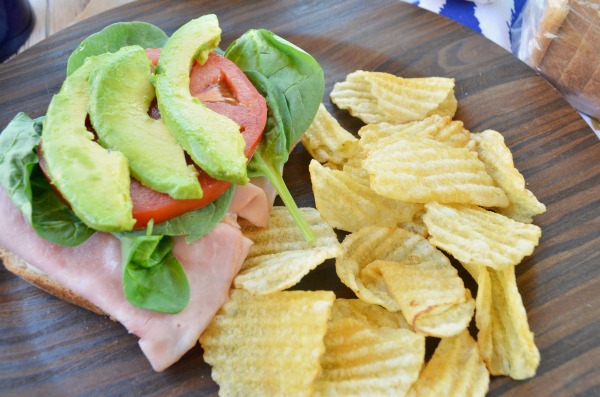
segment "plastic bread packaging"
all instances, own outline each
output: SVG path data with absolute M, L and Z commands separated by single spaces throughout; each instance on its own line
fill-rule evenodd
M 576 110 L 600 120 L 600 0 L 528 0 L 512 29 L 513 43 L 513 53 L 519 58 L 537 71 L 559 90 Z

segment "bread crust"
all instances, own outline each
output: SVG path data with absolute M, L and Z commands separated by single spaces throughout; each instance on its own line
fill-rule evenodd
M 51 279 L 24 260 L 4 247 L 0 246 L 0 257 L 6 269 L 17 276 L 30 284 L 51 294 L 62 300 L 81 307 L 101 315 L 108 316 L 103 311 L 93 304 L 79 295 L 68 289 Z

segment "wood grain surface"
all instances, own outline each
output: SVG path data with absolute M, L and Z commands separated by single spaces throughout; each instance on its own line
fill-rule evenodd
M 356 69 L 383 71 L 409 77 L 438 75 L 457 78 L 458 117 L 473 133 L 490 128 L 502 132 L 529 187 L 549 209 L 535 220 L 544 233 L 534 254 L 517 267 L 518 284 L 542 358 L 537 377 L 521 382 L 502 377 L 492 379 L 490 396 L 600 396 L 600 204 L 600 144 L 597 137 L 554 88 L 502 48 L 450 20 L 398 1 L 365 2 L 358 0 L 336 1 L 177 1 L 165 7 L 162 1 L 145 0 L 117 8 L 72 26 L 33 47 L 0 66 L 0 130 L 21 110 L 33 117 L 41 116 L 62 82 L 68 55 L 83 38 L 112 22 L 138 20 L 154 23 L 169 34 L 189 19 L 209 12 L 218 14 L 223 32 L 223 47 L 250 28 L 268 28 L 310 52 L 324 67 L 326 82 L 326 106 L 349 129 L 355 133 L 361 124 L 343 111 L 336 110 L 327 97 L 334 83 Z M 0 267 L 0 395 L 49 396 L 94 395 L 190 395 L 203 396 L 216 395 L 218 389 L 210 377 L 210 368 L 203 362 L 200 347 L 193 348 L 181 361 L 162 373 L 154 373 L 137 345 L 137 338 L 128 334 L 121 325 L 54 298 L 30 286 Z M 301 146 L 296 148 L 284 173 L 290 189 L 300 205 L 314 205 L 307 168 L 309 156 Z M 349 293 L 336 280 L 333 263 L 328 262 L 307 276 L 298 288 L 333 289 L 345 297 Z

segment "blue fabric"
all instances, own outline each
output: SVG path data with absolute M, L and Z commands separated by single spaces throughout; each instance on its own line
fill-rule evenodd
M 493 0 L 487 4 L 481 4 L 481 2 L 475 2 L 464 0 L 402 0 L 408 3 L 412 3 L 430 11 L 443 15 L 460 23 L 483 35 L 511 52 L 511 46 L 510 31 L 521 13 L 525 4 L 526 0 Z
M 475 15 L 475 3 L 468 1 L 454 1 L 450 0 L 445 3 L 439 13 L 440 14 L 452 19 L 474 30 L 479 33 L 482 33 L 479 25 L 479 21 Z

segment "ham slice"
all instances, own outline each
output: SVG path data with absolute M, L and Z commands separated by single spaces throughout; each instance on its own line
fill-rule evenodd
M 4 190 L 0 187 L 0 244 L 38 269 L 48 277 L 86 299 L 126 327 L 128 331 L 139 337 L 139 344 L 155 371 L 162 371 L 174 363 L 197 343 L 198 338 L 219 308 L 226 302 L 232 280 L 238 272 L 252 242 L 243 236 L 237 225 L 226 222 L 222 222 L 206 236 L 187 245 L 182 237 L 175 238 L 174 254 L 185 270 L 190 284 L 191 296 L 189 305 L 180 313 L 171 315 L 140 309 L 130 304 L 123 295 L 121 276 L 121 253 L 119 240 L 110 234 L 98 232 L 78 247 L 60 247 L 40 238 L 14 206 Z M 269 213 L 270 207 L 267 199 L 261 198 L 255 187 L 246 187 L 236 193 L 235 208 L 230 207 L 231 213 L 246 217 L 258 219 Z M 249 192 L 256 195 L 251 200 L 244 197 Z
M 237 185 L 229 209 L 229 214 L 236 214 L 245 219 L 256 226 L 263 227 L 267 226 L 271 209 L 273 205 L 277 192 L 269 180 L 263 177 L 253 178 L 250 183 L 243 185 Z
M 267 201 L 269 213 L 272 208 L 274 204 L 275 198 L 277 197 L 278 193 L 276 189 L 272 183 L 268 178 L 264 177 L 255 177 L 250 179 L 251 184 L 263 190 Z M 283 167 L 280 171 L 283 172 Z M 266 215 L 269 216 L 269 214 Z

